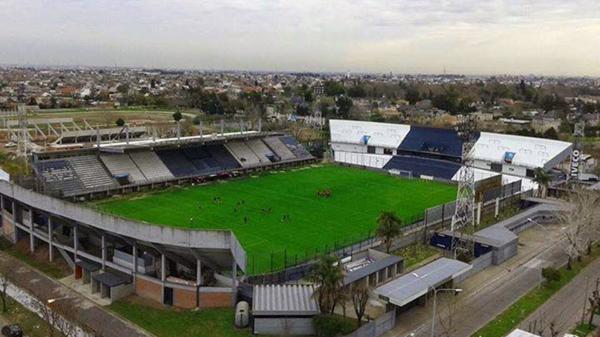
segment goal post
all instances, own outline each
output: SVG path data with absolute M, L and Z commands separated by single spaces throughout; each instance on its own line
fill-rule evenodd
M 409 179 L 413 179 L 413 175 L 412 171 L 395 169 L 391 169 L 387 171 L 392 175 L 394 175 Z

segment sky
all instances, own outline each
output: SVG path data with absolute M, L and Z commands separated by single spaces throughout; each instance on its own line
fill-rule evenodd
M 600 0 L 362 0 L 223 0 L 219 1 L 189 0 L 90 0 L 86 1 L 64 0 L 43 1 L 19 0 L 0 0 L 0 64 L 122 66 L 224 70 L 306 71 L 425 73 L 484 74 L 520 74 L 600 76 Z

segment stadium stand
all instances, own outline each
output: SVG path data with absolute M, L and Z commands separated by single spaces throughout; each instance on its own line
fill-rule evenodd
M 85 188 L 77 175 L 72 169 L 67 160 L 57 159 L 59 160 L 50 160 L 37 162 L 34 167 L 38 175 L 42 177 L 45 185 L 45 189 L 50 193 L 66 196 L 74 195 Z
M 160 150 L 156 152 L 159 157 L 167 167 L 172 174 L 176 177 L 184 177 L 198 175 L 198 172 L 193 164 L 189 161 L 181 150 L 177 149 L 171 150 Z
M 117 183 L 108 173 L 96 155 L 86 155 L 82 156 L 70 157 L 66 159 L 79 178 L 86 189 L 92 190 L 117 187 Z
M 146 178 L 128 154 L 101 154 L 100 158 L 104 164 L 111 174 L 115 177 L 117 176 L 128 175 L 128 179 L 130 183 L 143 183 L 147 182 Z
M 508 164 L 530 168 L 542 167 L 548 170 L 561 162 L 562 160 L 570 155 L 572 144 L 567 142 L 538 138 L 482 132 L 471 153 L 473 158 L 477 160 L 476 165 L 483 163 L 499 163 Z M 481 168 L 488 168 L 484 166 Z
M 211 174 L 220 171 L 224 169 L 220 165 L 212 156 L 204 146 L 194 146 L 182 149 L 183 153 L 188 160 L 192 163 L 196 169 L 199 175 Z
M 129 155 L 133 161 L 148 181 L 154 182 L 158 181 L 162 181 L 174 178 L 173 174 L 169 170 L 155 152 L 151 151 L 143 151 L 139 152 L 133 152 L 129 154 Z
M 273 152 L 265 145 L 261 139 L 254 138 L 256 139 L 251 139 L 246 141 L 246 145 L 260 158 L 262 162 L 276 162 L 279 158 L 275 156 Z
M 398 148 L 398 153 L 425 153 L 451 157 L 460 158 L 462 151 L 462 141 L 455 130 L 412 126 L 410 130 Z
M 304 159 L 309 158 L 311 157 L 310 153 L 301 145 L 299 144 L 297 140 L 292 137 L 288 136 L 281 136 L 280 139 L 283 144 L 294 154 L 296 158 L 300 159 Z
M 233 141 L 226 144 L 227 149 L 229 150 L 243 167 L 251 167 L 260 165 L 262 163 L 259 157 L 257 157 L 254 153 L 244 142 L 240 141 Z
M 222 145 L 207 145 L 206 148 L 209 153 L 220 166 L 225 170 L 229 170 L 241 167 L 240 166 L 237 161 L 227 149 Z
M 422 176 L 426 176 L 446 179 L 450 181 L 461 167 L 460 163 L 451 162 L 442 160 L 412 156 L 394 156 L 383 168 L 387 170 L 396 170 L 412 172 L 412 175 L 416 177 Z
M 291 160 L 296 158 L 296 157 L 285 144 L 283 144 L 279 137 L 267 137 L 263 139 L 265 143 L 281 160 Z

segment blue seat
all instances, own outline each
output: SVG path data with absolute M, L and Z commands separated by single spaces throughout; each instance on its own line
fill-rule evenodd
M 431 176 L 447 180 L 451 180 L 452 178 L 460 168 L 461 164 L 454 162 L 442 160 L 412 156 L 394 156 L 384 167 L 384 169 L 389 170 L 393 169 L 412 172 L 413 177 L 422 175 Z
M 450 129 L 446 129 L 412 126 L 409 132 L 398 148 L 399 152 L 414 152 L 431 153 L 449 157 L 460 158 L 462 153 L 462 146 L 463 142 L 459 137 L 457 131 Z

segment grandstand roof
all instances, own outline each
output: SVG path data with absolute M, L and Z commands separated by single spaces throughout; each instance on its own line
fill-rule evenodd
M 403 306 L 426 294 L 435 288 L 459 276 L 471 269 L 472 266 L 460 261 L 447 258 L 440 258 L 410 273 L 404 275 L 375 289 L 374 292 L 380 296 L 387 298 L 387 301 L 398 306 Z
M 505 157 L 507 153 L 513 152 L 512 165 L 523 166 L 533 168 L 542 167 L 549 169 L 566 158 L 569 154 L 572 144 L 568 142 L 546 139 L 530 137 L 482 132 L 471 153 L 474 159 L 496 162 L 505 162 Z
M 411 127 L 407 125 L 371 122 L 344 120 L 330 120 L 331 142 L 358 144 L 391 148 L 397 148 L 402 142 L 409 132 Z

